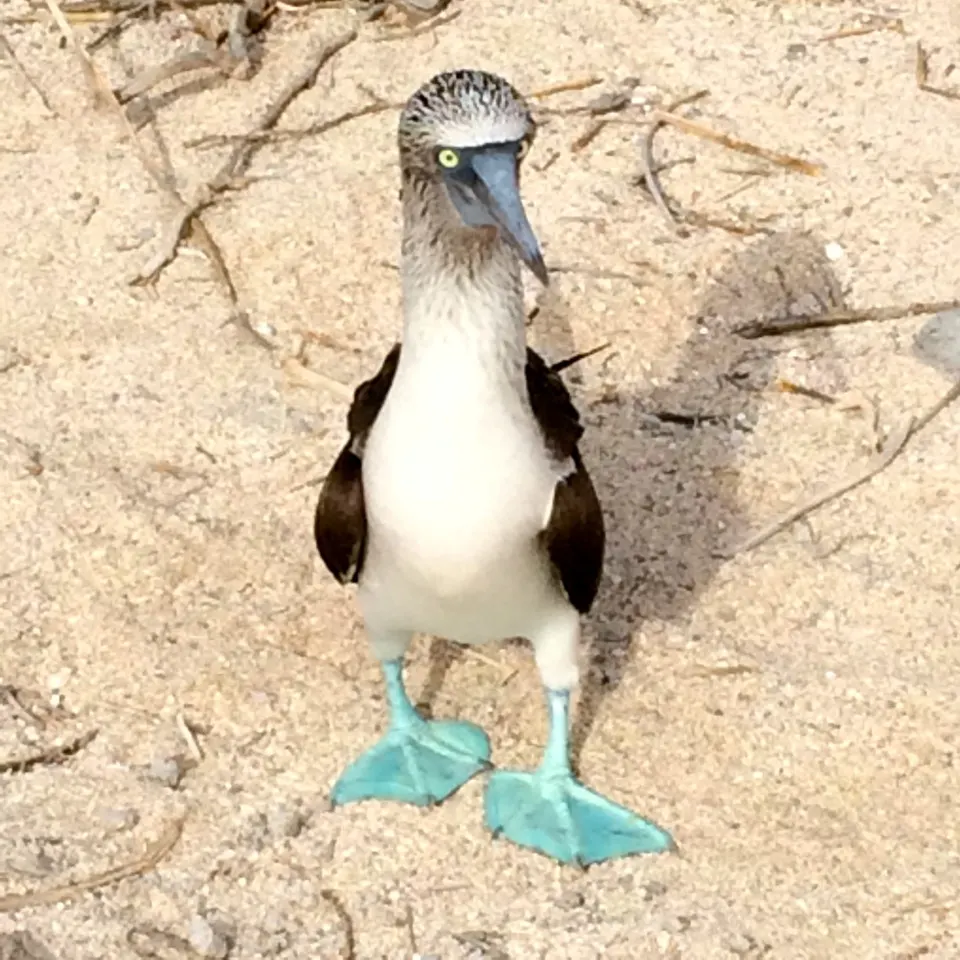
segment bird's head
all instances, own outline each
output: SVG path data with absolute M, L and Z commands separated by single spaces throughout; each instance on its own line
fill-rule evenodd
M 480 70 L 458 70 L 439 74 L 420 87 L 407 102 L 400 119 L 398 138 L 403 175 L 416 183 L 443 187 L 437 192 L 448 201 L 443 212 L 461 229 L 496 230 L 544 285 L 547 281 L 547 272 L 537 239 L 523 209 L 519 187 L 520 165 L 535 135 L 535 125 L 524 99 L 505 79 Z

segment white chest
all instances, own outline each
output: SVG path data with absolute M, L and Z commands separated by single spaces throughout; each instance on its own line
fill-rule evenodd
M 431 372 L 419 364 L 401 368 L 369 438 L 362 462 L 370 551 L 407 570 L 411 576 L 437 585 L 440 593 L 460 592 L 488 577 L 491 568 L 504 566 L 518 551 L 529 552 L 544 523 L 557 478 L 546 455 L 538 428 L 524 399 L 471 358 L 469 363 L 442 364 Z

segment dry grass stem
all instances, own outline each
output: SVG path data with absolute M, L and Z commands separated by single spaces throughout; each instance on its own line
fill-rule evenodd
M 653 115 L 654 122 L 668 124 L 686 133 L 718 144 L 728 149 L 764 159 L 775 164 L 809 176 L 821 176 L 822 166 L 787 154 L 761 147 L 752 143 L 715 130 L 670 112 L 657 110 Z
M 181 74 L 202 69 L 213 68 L 226 72 L 227 67 L 224 56 L 202 51 L 193 51 L 178 55 L 160 64 L 145 68 L 116 93 L 117 100 L 122 104 L 146 93 L 158 84 Z
M 403 105 L 381 101 L 377 101 L 360 108 L 347 111 L 331 119 L 315 123 L 305 128 L 288 130 L 284 129 L 263 131 L 236 135 L 210 135 L 188 141 L 183 145 L 189 148 L 210 148 L 234 143 L 251 142 L 258 144 L 269 142 L 273 143 L 303 139 L 308 137 L 321 135 L 348 123 L 360 118 L 398 109 Z
M 327 375 L 306 366 L 294 357 L 288 357 L 283 362 L 283 368 L 285 372 L 294 383 L 302 386 L 325 389 L 343 401 L 349 403 L 353 397 L 353 391 L 346 385 Z
M 180 838 L 185 820 L 181 818 L 170 823 L 155 842 L 148 847 L 142 856 L 79 881 L 48 889 L 0 897 L 0 913 L 14 912 L 28 907 L 48 905 L 74 899 L 84 893 L 130 878 L 143 875 L 153 869 L 169 854 Z
M 861 310 L 840 309 L 814 314 L 774 318 L 769 320 L 755 321 L 735 328 L 734 332 L 746 339 L 754 339 L 771 336 L 779 336 L 814 329 L 844 326 L 862 323 L 889 321 L 943 312 L 960 308 L 960 299 L 950 301 L 918 302 L 907 305 L 872 308 Z
M 548 272 L 552 274 L 569 274 L 590 277 L 596 279 L 620 280 L 628 282 L 636 286 L 641 286 L 645 282 L 640 278 L 627 272 L 572 264 L 556 264 L 548 268 Z
M 599 119 L 592 122 L 590 126 L 572 142 L 570 149 L 574 153 L 578 153 L 590 145 L 609 123 L 608 119 Z
M 331 906 L 339 919 L 343 930 L 343 943 L 338 960 L 356 960 L 356 940 L 353 920 L 339 896 L 333 890 L 321 890 L 320 897 Z
M 653 121 L 643 140 L 641 157 L 643 166 L 643 178 L 649 192 L 655 204 L 677 233 L 683 233 L 676 217 L 668 204 L 660 183 L 653 155 L 653 143 L 657 132 L 664 124 L 660 121 Z
M 828 34 L 820 38 L 819 42 L 823 43 L 867 35 L 877 32 L 890 31 L 903 35 L 907 34 L 901 18 L 879 18 L 876 23 L 845 29 Z
M 745 237 L 767 235 L 773 233 L 773 228 L 760 223 L 750 223 L 706 215 L 695 211 L 680 211 L 678 214 L 683 223 L 706 228 L 718 229 L 736 236 Z
M 576 80 L 557 83 L 534 91 L 527 94 L 527 99 L 534 99 L 538 100 L 554 96 L 559 94 L 584 90 L 601 83 L 601 78 L 595 77 L 588 77 Z
M 44 92 L 37 83 L 30 75 L 17 56 L 15 51 L 4 34 L 0 31 L 0 49 L 10 62 L 14 69 L 24 82 L 34 91 L 49 114 L 53 116 L 59 116 L 54 108 Z
M 948 407 L 960 398 L 960 379 L 958 379 L 939 401 L 919 417 L 909 416 L 889 437 L 881 450 L 849 475 L 815 494 L 805 499 L 729 553 L 728 557 L 747 552 L 762 544 L 800 519 L 807 516 L 827 503 L 843 495 L 871 479 L 889 466 L 904 449 L 908 441 L 923 429 Z
M 80 0 L 69 0 L 61 6 L 67 16 L 91 15 L 96 16 L 133 13 L 140 14 L 152 10 L 158 13 L 170 10 L 174 11 L 178 10 L 187 11 L 224 5 L 224 0 L 145 0 Z M 344 5 L 344 0 L 288 0 L 283 6 L 304 9 L 313 6 L 340 7 Z
M 182 712 L 178 711 L 175 718 L 177 729 L 185 743 L 192 759 L 198 764 L 203 760 L 203 754 L 195 734 L 188 724 Z
M 63 745 L 50 748 L 23 758 L 14 758 L 0 761 L 0 774 L 28 772 L 36 767 L 46 765 L 57 765 L 72 757 L 94 740 L 98 733 L 98 729 L 94 728 L 71 741 Z
M 922 91 L 948 99 L 955 100 L 960 100 L 960 90 L 955 90 L 933 86 L 929 82 L 929 57 L 918 40 L 916 47 L 915 73 L 917 86 Z
M 116 101 L 108 86 L 97 70 L 88 52 L 79 43 L 57 0 L 44 0 L 66 43 L 72 47 L 82 67 L 95 107 Z
M 42 717 L 35 714 L 24 706 L 20 699 L 20 693 L 15 687 L 7 685 L 0 685 L 0 695 L 7 703 L 11 710 L 23 720 L 29 724 L 44 728 L 46 724 Z
M 837 398 L 812 388 L 783 379 L 779 379 L 776 383 L 776 389 L 781 392 L 801 396 L 832 405 L 837 403 Z
M 296 98 L 315 84 L 319 72 L 328 61 L 357 38 L 357 30 L 349 29 L 325 45 L 316 53 L 306 66 L 282 91 L 269 107 L 251 132 L 255 134 L 261 134 L 273 129 L 284 113 Z M 211 181 L 210 188 L 216 193 L 226 189 L 245 171 L 262 142 L 247 137 L 235 146 L 229 157 Z
M 263 140 L 253 139 L 248 135 L 236 144 L 225 162 L 192 203 L 187 204 L 177 194 L 176 199 L 178 208 L 165 233 L 161 248 L 139 272 L 132 282 L 138 284 L 153 282 L 175 257 L 180 244 L 192 229 L 198 236 L 230 298 L 236 308 L 238 297 L 221 253 L 197 214 L 216 202 L 217 195 L 236 186 Z M 356 39 L 358 31 L 350 29 L 323 47 L 311 60 L 306 68 L 290 82 L 268 108 L 252 133 L 261 134 L 272 129 L 296 97 L 314 84 L 321 68 L 338 52 Z M 243 321 L 236 312 L 234 317 Z
M 859 486 L 878 474 L 893 462 L 902 450 L 910 436 L 914 423 L 913 417 L 909 417 L 888 438 L 882 450 L 848 476 L 830 485 L 823 490 L 804 499 L 777 519 L 750 537 L 726 556 L 730 557 L 753 550 L 793 524 L 826 504 Z
M 425 22 L 410 28 L 373 37 L 373 42 L 387 42 L 411 39 L 429 33 L 458 19 L 461 14 L 462 10 L 456 10 L 448 14 L 441 16 L 437 16 Z

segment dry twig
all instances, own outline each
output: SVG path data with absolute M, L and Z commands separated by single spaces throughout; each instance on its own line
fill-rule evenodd
M 307 366 L 296 358 L 291 356 L 285 359 L 282 365 L 284 370 L 293 382 L 303 386 L 323 388 L 348 404 L 353 399 L 353 392 L 348 386 L 329 376 Z
M 117 99 L 122 105 L 146 93 L 158 84 L 181 74 L 207 68 L 215 68 L 226 74 L 227 65 L 223 56 L 218 56 L 219 51 L 191 51 L 177 55 L 162 63 L 145 68 L 115 93 Z
M 153 282 L 175 257 L 180 244 L 193 224 L 206 233 L 198 214 L 213 205 L 219 195 L 235 187 L 264 140 L 253 138 L 271 130 L 296 97 L 313 85 L 322 67 L 338 52 L 356 39 L 358 32 L 352 28 L 324 46 L 311 60 L 306 68 L 288 85 L 268 108 L 250 135 L 245 136 L 236 144 L 225 162 L 192 203 L 188 204 L 179 198 L 178 208 L 173 219 L 165 232 L 164 242 L 156 254 L 140 271 L 132 282 L 141 284 Z M 232 303 L 236 307 L 238 299 L 221 254 L 207 233 L 210 243 L 208 249 L 215 269 L 226 287 Z M 237 318 L 243 323 L 243 317 L 237 314 Z
M 423 35 L 448 24 L 458 19 L 462 11 L 456 10 L 448 14 L 434 17 L 416 26 L 403 30 L 388 33 L 371 38 L 375 42 L 386 42 L 409 39 Z
M 267 142 L 275 143 L 290 140 L 297 140 L 324 134 L 340 126 L 357 119 L 399 108 L 401 105 L 384 101 L 376 101 L 363 107 L 347 111 L 331 119 L 317 122 L 305 128 L 273 130 L 236 135 L 210 135 L 188 141 L 183 145 L 189 148 L 208 148 L 247 141 L 259 144 Z
M 284 113 L 300 94 L 313 87 L 320 71 L 329 60 L 357 38 L 357 30 L 349 29 L 319 50 L 300 73 L 285 87 L 269 107 L 253 130 L 252 134 L 262 134 L 273 129 Z M 221 192 L 229 188 L 247 169 L 261 142 L 248 137 L 236 145 L 228 158 L 209 184 L 211 191 Z
M 776 317 L 769 320 L 754 321 L 736 328 L 734 332 L 747 340 L 771 336 L 779 336 L 807 330 L 851 325 L 859 323 L 889 321 L 942 312 L 960 308 L 960 300 L 953 301 L 919 302 L 907 305 L 872 308 L 861 310 L 834 310 L 816 314 L 807 314 L 796 316 Z
M 152 8 L 158 13 L 167 10 L 177 10 L 186 11 L 223 5 L 224 0 L 145 0 L 108 0 L 68 0 L 61 6 L 66 16 L 129 13 L 136 11 L 145 12 Z M 315 6 L 339 7 L 344 5 L 344 0 L 286 0 L 286 6 L 304 8 Z
M 539 100 L 567 92 L 573 92 L 583 90 L 601 83 L 601 78 L 595 77 L 589 77 L 576 80 L 557 83 L 537 90 L 527 94 L 527 98 Z
M 178 711 L 175 718 L 175 721 L 178 731 L 185 742 L 192 759 L 197 764 L 201 763 L 203 759 L 203 754 L 194 732 L 188 724 L 182 712 Z
M 581 362 L 581 361 L 610 348 L 613 344 L 609 341 L 584 351 L 580 351 L 550 365 L 550 371 L 554 373 L 558 373 Z
M 572 153 L 577 153 L 589 146 L 610 122 L 607 119 L 601 118 L 593 121 L 590 126 L 573 141 L 570 148 Z
M 37 95 L 48 112 L 53 116 L 59 116 L 44 92 L 37 83 L 30 75 L 18 58 L 14 49 L 4 34 L 0 31 L 0 48 L 9 60 L 15 70 L 21 78 Z
M 557 264 L 549 267 L 548 272 L 554 274 L 569 274 L 581 276 L 586 276 L 596 279 L 620 280 L 628 282 L 639 287 L 645 283 L 642 279 L 632 274 L 621 271 L 570 264 Z
M 902 451 L 909 440 L 923 429 L 944 410 L 960 397 L 960 380 L 957 380 L 938 402 L 918 418 L 910 416 L 888 437 L 883 449 L 846 477 L 823 490 L 803 500 L 780 517 L 724 556 L 729 557 L 752 550 L 802 518 L 807 516 L 827 503 L 843 495 L 871 479 L 891 464 Z
M 837 398 L 821 391 L 784 379 L 778 379 L 776 382 L 776 388 L 781 392 L 801 396 L 824 403 L 832 405 L 837 403 Z
M 721 133 L 671 112 L 658 110 L 653 113 L 654 123 L 666 123 L 694 136 L 711 141 L 732 150 L 762 158 L 775 164 L 809 176 L 819 176 L 822 172 L 822 166 L 790 155 L 765 148 L 727 134 Z
M 890 31 L 895 32 L 903 36 L 906 33 L 903 20 L 899 18 L 879 17 L 874 23 L 857 27 L 849 28 L 827 34 L 820 38 L 818 42 L 822 43 L 862 36 L 883 31 Z
M 915 68 L 916 84 L 920 90 L 935 95 L 954 100 L 960 100 L 960 90 L 955 90 L 933 86 L 929 82 L 929 57 L 919 41 L 916 46 L 916 59 Z
M 10 773 L 22 773 L 27 772 L 38 766 L 60 764 L 76 754 L 94 740 L 99 730 L 95 728 L 62 745 L 50 748 L 22 758 L 14 758 L 0 761 L 0 775 Z
M 130 282 L 142 284 L 155 281 L 165 266 L 175 258 L 181 242 L 188 237 L 195 240 L 208 257 L 218 280 L 225 291 L 232 307 L 230 321 L 252 334 L 259 342 L 272 347 L 252 325 L 245 311 L 240 309 L 238 295 L 221 251 L 199 214 L 214 203 L 220 194 L 240 186 L 242 177 L 261 142 L 246 138 L 236 145 L 213 179 L 199 191 L 199 197 L 187 203 L 175 187 L 175 176 L 165 151 L 161 150 L 164 166 L 160 167 L 150 158 L 119 101 L 100 76 L 88 52 L 80 46 L 56 0 L 45 0 L 65 38 L 72 44 L 83 65 L 92 90 L 115 110 L 128 133 L 146 170 L 176 206 L 175 214 L 165 233 L 165 244 Z M 263 132 L 272 129 L 295 98 L 314 84 L 320 71 L 330 58 L 357 38 L 357 30 L 349 30 L 322 48 L 303 71 L 287 86 L 265 112 L 254 132 Z M 136 8 L 137 3 L 110 0 L 110 11 L 116 13 Z M 70 9 L 77 13 L 81 5 L 76 3 Z M 154 124 L 154 135 L 160 139 Z
M 325 889 L 320 891 L 320 895 L 333 909 L 341 923 L 343 930 L 343 937 L 344 941 L 343 948 L 340 953 L 340 960 L 356 960 L 356 940 L 353 920 L 339 896 L 333 890 Z
M 693 225 L 709 228 L 719 229 L 737 236 L 753 236 L 773 233 L 772 228 L 756 222 L 752 223 L 741 222 L 724 218 L 714 217 L 693 211 L 679 211 L 678 214 L 683 222 Z M 767 216 L 766 220 L 774 219 Z
M 149 960 L 167 960 L 176 956 L 188 957 L 195 954 L 189 942 L 171 933 L 148 926 L 133 927 L 127 932 L 126 941 L 133 952 L 139 957 Z
M 125 879 L 143 875 L 156 867 L 171 851 L 181 836 L 185 818 L 181 818 L 170 823 L 155 842 L 149 845 L 142 856 L 79 881 L 46 890 L 39 890 L 0 897 L 0 913 L 12 912 L 34 906 L 49 905 L 73 899 L 82 894 Z
M 31 711 L 21 702 L 20 693 L 15 687 L 7 685 L 0 685 L 0 696 L 5 700 L 12 711 L 29 724 L 38 726 L 42 728 L 46 726 L 44 719 Z
M 149 12 L 153 4 L 153 0 L 140 0 L 136 7 L 127 11 L 115 13 L 100 33 L 86 44 L 87 52 L 92 53 L 109 40 L 119 35 L 139 17 Z
M 65 42 L 72 46 L 84 72 L 93 101 L 95 107 L 115 100 L 111 91 L 97 70 L 89 54 L 79 43 L 57 0 L 44 0 Z
M 678 233 L 683 232 L 664 195 L 655 166 L 653 156 L 653 143 L 655 135 L 663 125 L 663 121 L 654 120 L 644 138 L 642 151 L 643 177 L 649 192 L 655 204 Z

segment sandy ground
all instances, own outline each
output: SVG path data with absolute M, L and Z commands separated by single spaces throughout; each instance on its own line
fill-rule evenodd
M 880 476 L 754 551 L 723 561 L 724 550 L 806 494 L 869 459 L 876 442 L 872 412 L 776 391 L 778 377 L 874 404 L 882 434 L 933 404 L 949 385 L 948 374 L 916 356 L 920 318 L 748 342 L 732 332 L 739 323 L 842 303 L 859 308 L 954 298 L 960 289 L 960 104 L 916 89 L 913 57 L 918 39 L 930 52 L 931 83 L 949 86 L 960 21 L 949 0 L 901 0 L 868 10 L 903 19 L 904 28 L 822 42 L 823 36 L 869 22 L 854 4 L 468 0 L 455 21 L 417 37 L 378 43 L 389 27 L 370 23 L 280 122 L 293 129 L 382 97 L 398 102 L 436 70 L 470 64 L 499 70 L 527 91 L 596 74 L 604 84 L 540 102 L 562 112 L 637 78 L 627 121 L 704 87 L 711 92 L 684 115 L 738 136 L 824 164 L 824 176 L 810 178 L 667 129 L 656 137 L 658 158 L 683 162 L 662 174 L 667 194 L 700 214 L 766 230 L 749 236 L 699 226 L 679 237 L 636 184 L 642 126 L 612 122 L 579 152 L 571 147 L 594 121 L 570 112 L 547 115 L 524 182 L 530 212 L 557 275 L 530 337 L 552 359 L 609 340 L 613 347 L 567 377 L 589 427 L 585 448 L 607 513 L 610 550 L 603 593 L 586 626 L 588 675 L 576 728 L 582 777 L 674 832 L 681 855 L 621 861 L 578 873 L 489 837 L 481 827 L 482 780 L 430 812 L 373 803 L 329 812 L 324 798 L 338 771 L 381 731 L 384 702 L 350 592 L 335 586 L 315 555 L 310 524 L 319 482 L 344 437 L 345 403 L 290 372 L 301 343 L 309 366 L 352 386 L 375 368 L 398 331 L 395 111 L 368 116 L 322 136 L 267 146 L 251 166 L 252 183 L 205 214 L 253 323 L 274 327 L 271 350 L 235 325 L 207 258 L 188 246 L 151 290 L 127 282 L 160 247 L 174 208 L 146 174 L 114 113 L 92 109 L 79 64 L 45 22 L 1 28 L 58 115 L 0 57 L 0 370 L 0 681 L 17 691 L 0 699 L 0 759 L 25 757 L 98 728 L 98 736 L 66 762 L 0 775 L 0 895 L 57 887 L 135 860 L 184 815 L 183 836 L 155 870 L 62 903 L 0 913 L 0 957 L 24 960 L 230 955 L 236 958 L 833 958 L 946 960 L 960 956 L 960 834 L 958 828 L 960 477 L 957 467 L 960 404 L 945 411 Z M 173 80 L 153 97 L 161 132 L 188 197 L 219 167 L 223 151 L 187 148 L 194 137 L 244 131 L 311 52 L 356 20 L 349 11 L 282 12 L 269 30 L 261 73 L 212 85 Z M 519 643 L 459 656 L 424 639 L 411 661 L 411 687 L 437 715 L 470 717 L 491 731 L 498 764 L 535 764 L 546 728 L 530 652 Z M 96 60 L 114 83 L 197 43 L 181 15 L 135 26 Z M 191 764 L 177 715 L 195 729 L 203 759 Z M 720 416 L 694 428 L 664 421 L 661 412 Z M 26 0 L 3 0 L 3 16 L 27 14 Z

